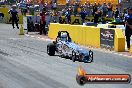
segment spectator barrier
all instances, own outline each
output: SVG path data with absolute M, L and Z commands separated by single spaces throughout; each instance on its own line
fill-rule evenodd
M 68 31 L 71 37 L 73 42 L 75 42 L 75 43 L 87 46 L 93 46 L 91 47 L 101 48 L 101 34 L 102 28 L 90 26 L 74 25 L 67 24 L 51 23 L 49 26 L 49 30 L 48 34 L 49 38 L 54 39 L 57 37 L 58 31 Z M 122 30 L 121 30 L 118 28 L 109 28 L 108 30 L 108 28 L 104 30 L 107 30 L 105 31 L 109 33 L 105 34 L 104 32 L 104 38 L 110 37 L 110 36 L 112 37 L 113 35 L 113 48 L 114 50 L 119 52 L 124 51 L 125 51 L 125 38 L 123 34 Z M 107 46 L 112 46 L 111 41 L 112 41 L 111 39 L 109 43 L 109 41 L 102 41 L 105 43 L 110 45 Z M 111 30 L 114 31 L 112 35 L 111 34 L 111 33 L 107 31 Z M 107 38 L 106 40 L 108 40 Z

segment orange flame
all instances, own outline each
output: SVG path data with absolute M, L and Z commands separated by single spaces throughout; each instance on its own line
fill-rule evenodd
M 86 71 L 80 66 L 78 69 L 78 75 L 84 76 L 86 73 Z

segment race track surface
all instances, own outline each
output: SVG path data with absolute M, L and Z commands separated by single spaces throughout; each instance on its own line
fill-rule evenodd
M 128 74 L 132 75 L 132 58 L 122 56 L 113 54 L 111 53 L 107 53 L 94 50 L 94 62 L 92 63 L 86 63 L 75 61 L 77 62 L 73 62 L 69 59 L 61 58 L 57 56 L 48 56 L 46 52 L 46 48 L 47 44 L 52 41 L 45 41 L 34 38 L 28 37 L 24 35 L 25 36 L 20 36 L 18 35 L 19 31 L 18 29 L 12 29 L 11 25 L 9 24 L 0 24 L 0 88 L 132 88 L 132 83 L 128 84 L 87 84 L 83 86 L 78 85 L 76 81 L 76 77 L 77 71 L 79 66 L 81 66 L 85 69 L 87 73 L 92 74 Z

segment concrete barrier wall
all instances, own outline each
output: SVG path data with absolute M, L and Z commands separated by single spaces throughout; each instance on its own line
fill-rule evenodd
M 118 52 L 121 52 L 125 51 L 125 37 L 122 30 L 118 28 L 115 28 L 115 32 L 114 45 L 115 48 L 113 49 Z
M 48 34 L 49 38 L 54 39 L 56 39 L 59 29 L 58 30 L 59 24 L 57 23 L 51 23 L 49 27 L 49 29 Z
M 48 34 L 49 38 L 54 39 L 57 37 L 58 33 L 58 31 L 68 31 L 73 42 L 75 42 L 75 43 L 87 46 L 91 46 L 93 47 L 100 48 L 100 28 L 98 27 L 85 26 L 79 25 L 75 25 L 63 24 L 55 23 L 51 23 L 49 27 L 49 31 Z M 117 29 L 112 29 L 115 30 L 114 43 L 114 50 L 119 52 L 124 51 L 125 51 L 125 38 L 121 29 L 117 28 L 119 29 L 115 28 Z
M 8 8 L 6 8 L 0 7 L 0 13 L 1 11 L 4 15 L 4 22 L 7 22 L 7 19 L 9 19 Z
M 99 48 L 100 46 L 100 28 L 87 26 L 83 26 L 82 29 L 84 30 L 84 34 L 82 34 L 86 36 L 83 37 L 84 41 L 83 40 L 84 44 L 84 45 L 89 46 L 95 47 Z

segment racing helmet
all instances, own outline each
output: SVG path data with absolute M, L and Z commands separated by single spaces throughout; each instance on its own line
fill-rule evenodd
M 61 41 L 67 41 L 67 33 L 62 33 L 61 36 Z

